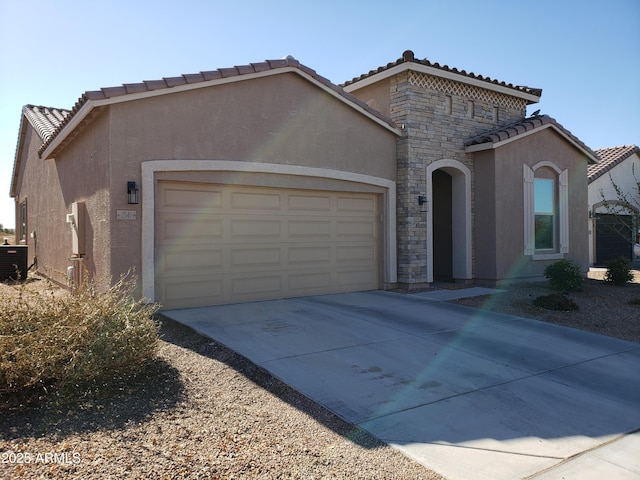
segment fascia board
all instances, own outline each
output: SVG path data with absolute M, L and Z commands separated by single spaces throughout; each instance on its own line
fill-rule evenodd
M 435 76 L 493 91 L 515 97 L 521 98 L 533 103 L 537 103 L 541 100 L 538 96 L 517 90 L 501 85 L 474 78 L 468 77 L 461 74 L 443 70 L 437 68 L 416 63 L 403 63 L 384 71 L 373 75 L 355 83 L 348 85 L 343 89 L 350 93 L 366 86 L 373 84 L 397 74 L 406 71 L 411 70 L 429 75 Z
M 410 69 L 407 62 L 390 68 L 378 73 L 374 74 L 356 82 L 346 86 L 342 88 L 349 93 L 351 93 L 365 87 L 379 82 L 380 81 L 398 74 Z
M 86 117 L 90 113 L 92 109 L 96 107 L 98 103 L 106 103 L 106 100 L 100 100 L 96 101 L 88 100 L 85 103 L 76 114 L 72 116 L 70 120 L 56 136 L 43 152 L 40 156 L 43 160 L 49 159 L 57 147 L 62 144 L 66 138 Z
M 27 123 L 29 122 L 26 116 L 22 113 L 21 123 L 18 135 L 18 142 L 15 155 L 12 176 L 10 191 L 10 197 L 15 199 L 17 186 L 20 164 L 23 151 L 26 134 Z

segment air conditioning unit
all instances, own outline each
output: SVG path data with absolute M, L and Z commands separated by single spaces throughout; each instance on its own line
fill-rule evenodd
M 25 245 L 0 245 L 0 281 L 22 281 L 26 280 L 27 274 L 27 259 L 28 247 Z

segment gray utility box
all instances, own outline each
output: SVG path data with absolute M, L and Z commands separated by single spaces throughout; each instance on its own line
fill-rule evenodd
M 14 281 L 18 280 L 22 281 L 26 280 L 27 274 L 27 259 L 28 247 L 25 245 L 0 245 L 0 281 L 6 281 L 10 280 Z

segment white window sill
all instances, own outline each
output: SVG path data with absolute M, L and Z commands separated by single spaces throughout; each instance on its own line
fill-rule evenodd
M 553 252 L 549 252 L 551 253 L 534 253 L 532 257 L 533 260 L 554 260 L 561 259 L 565 258 L 563 253 Z

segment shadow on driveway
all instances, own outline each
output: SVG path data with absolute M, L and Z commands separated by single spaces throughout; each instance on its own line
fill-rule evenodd
M 464 307 L 415 295 L 404 295 L 387 292 L 363 292 L 170 311 L 163 314 L 240 353 L 258 366 L 234 365 L 234 369 L 263 369 L 350 423 L 395 446 L 427 466 L 451 478 L 518 478 L 534 474 L 640 428 L 640 345 L 556 325 Z M 280 396 L 293 405 L 286 394 Z

